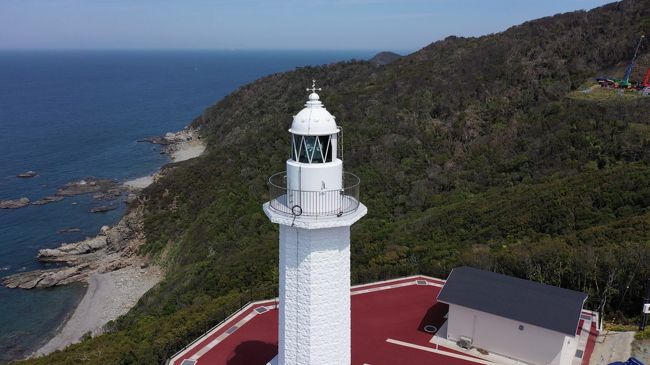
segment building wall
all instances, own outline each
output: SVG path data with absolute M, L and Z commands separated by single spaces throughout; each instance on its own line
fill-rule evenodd
M 284 225 L 280 225 L 279 302 L 279 365 L 329 365 L 334 364 L 349 365 L 351 361 L 350 318 L 350 226 L 309 230 Z
M 539 327 L 459 306 L 451 304 L 449 309 L 447 338 L 456 342 L 461 337 L 468 337 L 473 339 L 473 346 L 481 348 L 491 352 L 533 364 L 570 365 L 577 346 L 577 338 Z M 524 330 L 518 329 L 521 324 Z
M 554 363 L 558 365 L 571 364 L 575 356 L 578 346 L 579 338 L 575 336 L 569 336 L 565 335 L 565 338 L 563 350 L 558 361 Z

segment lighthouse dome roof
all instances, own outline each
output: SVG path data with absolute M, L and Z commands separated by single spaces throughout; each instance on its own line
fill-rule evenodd
M 338 133 L 339 129 L 336 124 L 335 117 L 328 112 L 319 99 L 319 95 L 313 92 L 309 96 L 309 101 L 305 104 L 305 108 L 295 115 L 289 132 L 293 134 L 314 136 L 327 135 Z

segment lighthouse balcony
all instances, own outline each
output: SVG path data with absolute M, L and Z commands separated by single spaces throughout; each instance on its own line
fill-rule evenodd
M 273 212 L 295 218 L 322 218 L 339 217 L 356 212 L 360 205 L 359 200 L 359 194 L 360 178 L 351 173 L 343 172 L 342 188 L 333 190 L 304 190 L 290 189 L 287 185 L 287 175 L 285 171 L 274 174 L 270 177 L 268 181 L 270 200 L 268 206 Z

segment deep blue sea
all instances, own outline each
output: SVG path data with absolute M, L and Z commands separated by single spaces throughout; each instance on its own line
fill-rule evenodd
M 375 52 L 367 51 L 316 52 L 307 51 L 0 51 L 0 200 L 27 197 L 33 201 L 56 192 L 56 188 L 68 182 L 90 176 L 114 179 L 122 181 L 150 174 L 168 161 L 152 144 L 136 142 L 142 138 L 180 130 L 205 109 L 241 85 L 271 73 L 290 70 L 298 66 L 323 64 L 352 58 L 367 59 Z M 89 209 L 99 204 L 89 196 L 79 196 L 46 205 L 0 211 L 0 276 L 46 267 L 35 260 L 36 251 L 96 235 L 101 226 L 116 223 L 124 212 L 124 207 L 105 213 L 89 213 Z M 0 363 L 25 356 L 49 339 L 66 318 L 84 293 L 82 284 L 51 289 L 23 290 L 0 288 Z M 39 175 L 30 179 L 18 179 L 14 175 L 29 170 L 35 170 Z M 57 233 L 63 228 L 81 228 L 81 233 Z

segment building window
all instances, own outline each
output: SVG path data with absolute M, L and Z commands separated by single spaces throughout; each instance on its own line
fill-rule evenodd
M 293 135 L 291 157 L 295 161 L 306 163 L 317 163 L 332 162 L 331 136 L 309 136 Z

